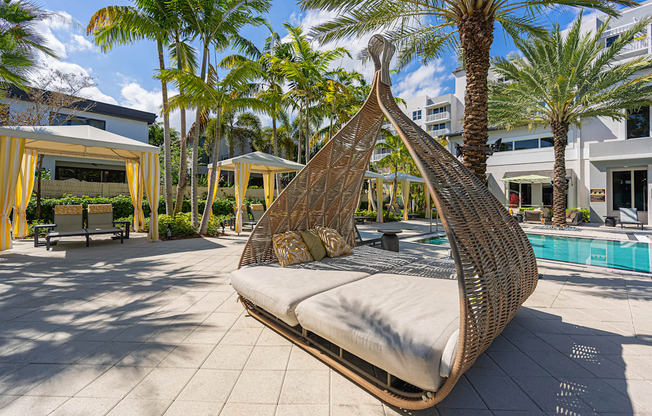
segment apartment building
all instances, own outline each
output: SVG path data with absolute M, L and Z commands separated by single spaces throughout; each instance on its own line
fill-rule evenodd
M 639 220 L 652 225 L 652 185 L 648 182 L 652 174 L 652 114 L 648 106 L 630 114 L 627 120 L 620 122 L 605 118 L 594 118 L 582 120 L 581 126 L 573 126 L 569 132 L 566 159 L 568 187 L 568 207 L 590 208 L 592 222 L 604 222 L 604 216 L 618 216 L 619 207 L 638 209 Z M 489 157 L 487 169 L 489 188 L 498 199 L 506 203 L 508 198 L 520 195 L 523 205 L 537 206 L 548 206 L 552 204 L 552 185 L 548 183 L 522 184 L 519 192 L 519 185 L 508 181 L 510 177 L 534 174 L 552 178 L 554 161 L 552 135 L 548 127 L 539 127 L 533 130 L 522 128 L 509 131 L 493 129 L 489 133 L 489 143 L 502 139 L 502 144 L 498 152 Z M 637 21 L 652 14 L 652 0 L 648 0 L 636 6 L 623 10 L 619 18 L 611 20 L 603 37 L 604 47 L 608 48 L 615 39 Z M 648 27 L 625 51 L 619 59 L 626 60 L 652 52 L 650 37 L 652 28 Z M 584 18 L 582 29 L 586 32 L 593 31 L 607 23 L 607 18 L 598 14 Z M 454 71 L 456 81 L 454 94 L 462 104 L 467 79 L 463 70 Z M 462 144 L 461 129 L 452 131 L 449 137 L 449 150 L 454 151 L 455 143 Z

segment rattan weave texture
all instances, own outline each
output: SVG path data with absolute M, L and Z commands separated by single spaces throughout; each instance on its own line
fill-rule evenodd
M 434 139 L 409 119 L 397 106 L 391 92 L 388 68 L 395 47 L 379 35 L 374 35 L 369 43 L 369 50 L 376 67 L 371 94 L 359 112 L 305 167 L 272 205 L 252 233 L 241 258 L 240 266 L 272 260 L 271 244 L 272 234 L 292 230 L 304 230 L 319 225 L 335 228 L 353 244 L 353 215 L 362 186 L 362 180 L 384 117 L 392 123 L 419 168 L 438 211 L 450 243 L 460 289 L 460 334 L 457 356 L 450 376 L 435 395 L 422 402 L 414 403 L 393 394 L 381 395 L 351 373 L 350 377 L 391 404 L 414 409 L 432 406 L 442 400 L 452 389 L 460 377 L 503 330 L 522 304 L 536 288 L 538 273 L 533 250 L 523 230 L 481 181 Z

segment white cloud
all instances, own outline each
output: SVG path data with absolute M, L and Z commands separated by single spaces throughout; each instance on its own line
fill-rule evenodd
M 71 41 L 66 45 L 68 50 L 71 52 L 75 52 L 80 51 L 78 52 L 89 51 L 98 51 L 97 47 L 93 45 L 90 41 L 83 36 L 74 33 L 71 37 Z
M 414 71 L 406 75 L 399 83 L 395 85 L 394 90 L 397 96 L 405 99 L 417 96 L 424 95 L 435 97 L 443 94 L 445 91 L 443 84 L 446 80 L 450 79 L 451 75 L 446 73 L 446 69 L 441 58 L 427 65 L 423 65 Z

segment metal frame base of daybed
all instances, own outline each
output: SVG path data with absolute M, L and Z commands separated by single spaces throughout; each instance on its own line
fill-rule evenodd
M 250 315 L 262 323 L 324 363 L 371 394 L 389 405 L 409 410 L 421 410 L 431 407 L 442 399 L 435 392 L 423 390 L 404 381 L 352 354 L 338 346 L 306 330 L 300 326 L 292 327 L 247 299 L 239 295 L 240 301 Z M 369 365 L 374 369 L 385 374 L 384 380 L 377 376 L 363 369 L 346 357 L 348 355 Z M 400 390 L 392 386 L 392 382 L 397 383 L 403 383 L 413 391 Z M 333 351 L 329 346 L 335 346 L 337 351 Z

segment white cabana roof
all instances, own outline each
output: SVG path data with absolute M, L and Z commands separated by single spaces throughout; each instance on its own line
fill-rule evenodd
M 500 180 L 506 182 L 521 183 L 550 183 L 553 179 L 551 177 L 534 174 L 528 174 L 530 175 L 525 175 L 510 177 L 505 177 Z
M 141 152 L 157 154 L 161 151 L 158 147 L 90 126 L 14 126 L 0 127 L 0 136 L 26 138 L 26 149 L 36 149 L 39 154 L 61 155 L 91 158 L 120 160 L 131 159 L 138 160 Z
M 384 178 L 384 175 L 374 172 L 370 171 L 366 171 L 365 174 L 364 178 L 366 179 L 383 178 Z
M 416 176 L 410 175 L 406 173 L 402 172 L 398 172 L 397 174 L 397 178 L 398 182 L 408 181 L 414 183 L 425 183 L 424 179 Z M 394 180 L 394 175 L 393 173 L 384 176 L 384 181 L 387 182 L 393 182 Z
M 246 163 L 252 165 L 251 170 L 252 173 L 265 173 L 269 172 L 278 173 L 297 171 L 303 169 L 304 165 L 272 155 L 260 151 L 256 151 L 232 158 L 220 161 L 214 164 L 209 164 L 208 166 L 209 170 L 214 165 L 218 167 L 222 170 L 234 171 L 235 169 L 236 163 Z

